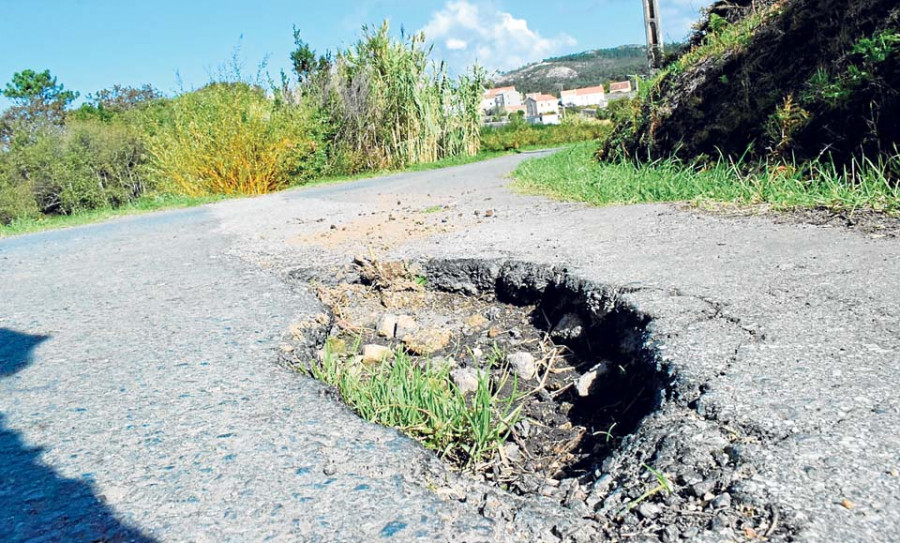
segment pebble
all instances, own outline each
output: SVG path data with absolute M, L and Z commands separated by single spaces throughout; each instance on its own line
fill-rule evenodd
M 417 322 L 411 317 L 407 315 L 401 315 L 397 317 L 395 337 L 405 337 L 405 336 L 416 332 L 418 328 Z
M 571 340 L 579 338 L 584 330 L 584 324 L 581 318 L 577 315 L 573 313 L 567 313 L 560 319 L 554 328 L 551 335 L 556 338 L 564 340 Z
M 523 455 L 520 449 L 517 444 L 513 443 L 509 443 L 505 445 L 504 450 L 506 456 L 509 461 L 517 463 L 523 461 Z
M 460 391 L 461 393 L 466 394 L 475 392 L 478 388 L 479 378 L 479 371 L 473 368 L 459 368 L 451 371 L 450 374 L 451 379 Z
M 577 394 L 581 397 L 585 397 L 589 396 L 592 387 L 597 378 L 609 372 L 609 365 L 604 362 L 596 365 L 590 370 L 582 375 L 575 383 L 575 387 Z
M 395 332 L 397 328 L 398 319 L 396 315 L 390 314 L 383 314 L 380 318 L 377 324 L 376 330 L 379 335 L 386 338 L 391 339 L 395 337 Z
M 652 519 L 656 517 L 660 512 L 660 508 L 656 505 L 652 503 L 648 502 L 644 502 L 638 506 L 637 510 L 641 517 L 645 519 Z
M 431 329 L 425 329 L 403 337 L 403 341 L 409 351 L 414 354 L 426 356 L 442 349 L 448 345 L 452 338 L 450 331 L 433 328 Z
M 521 352 L 510 353 L 507 357 L 507 362 L 515 375 L 524 380 L 529 380 L 534 378 L 537 373 L 537 367 L 535 359 L 531 353 L 520 351 Z
M 729 508 L 732 502 L 731 497 L 729 493 L 723 493 L 712 500 L 711 504 L 714 508 L 719 509 Z
M 363 346 L 363 362 L 368 363 L 374 363 L 383 361 L 384 359 L 393 355 L 393 351 L 389 348 L 381 345 L 373 344 Z

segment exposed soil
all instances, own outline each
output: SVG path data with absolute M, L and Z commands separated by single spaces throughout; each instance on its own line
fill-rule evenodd
M 518 370 L 509 363 L 521 356 L 534 361 L 534 372 L 525 371 L 517 382 L 524 413 L 503 447 L 488 459 L 466 470 L 467 475 L 500 489 L 497 497 L 464 486 L 437 487 L 437 493 L 459 500 L 477 499 L 486 517 L 516 519 L 515 501 L 501 498 L 505 491 L 527 500 L 550 499 L 573 511 L 574 527 L 556 535 L 561 541 L 628 540 L 638 537 L 677 541 L 711 531 L 729 540 L 785 539 L 790 533 L 773 506 L 752 501 L 740 486 L 753 472 L 742 465 L 741 446 L 748 439 L 705 418 L 690 406 L 662 405 L 672 379 L 651 346 L 647 330 L 650 320 L 619 299 L 622 292 L 574 279 L 563 270 L 524 264 L 466 260 L 429 262 L 421 267 L 357 259 L 355 272 L 319 286 L 319 297 L 332 312 L 295 325 L 283 355 L 291 364 L 306 366 L 320 354 L 325 343 L 337 344 L 346 364 L 360 363 L 365 344 L 405 349 L 418 364 L 446 364 L 457 369 L 489 372 L 494 383 L 506 383 L 499 394 L 513 393 L 505 376 Z
M 359 260 L 360 282 L 319 287 L 319 295 L 335 316 L 331 338 L 345 364 L 360 363 L 365 346 L 377 345 L 404 349 L 417 365 L 440 364 L 455 368 L 489 372 L 502 398 L 517 398 L 522 407 L 522 419 L 511 432 L 507 446 L 473 470 L 483 478 L 519 494 L 549 493 L 548 482 L 587 475 L 652 408 L 660 382 L 625 357 L 617 344 L 607 342 L 603 332 L 560 294 L 548 293 L 543 300 L 525 300 L 519 305 L 498 301 L 494 291 L 471 295 L 426 288 L 415 280 L 418 272 L 400 263 L 378 263 L 368 260 Z M 520 361 L 518 370 L 506 361 Z

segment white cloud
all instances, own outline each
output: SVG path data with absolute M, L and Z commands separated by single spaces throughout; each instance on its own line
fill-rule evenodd
M 552 38 L 547 38 L 530 28 L 527 21 L 492 7 L 487 3 L 464 0 L 449 0 L 441 10 L 437 11 L 423 29 L 427 38 L 436 44 L 436 52 L 447 60 L 455 67 L 461 69 L 476 62 L 491 70 L 508 70 L 564 52 L 577 44 L 576 40 L 567 34 L 561 34 Z
M 450 38 L 445 42 L 445 46 L 447 49 L 452 51 L 457 50 L 462 50 L 466 49 L 468 45 L 466 41 L 460 39 L 454 38 Z
M 665 41 L 678 41 L 682 40 L 690 33 L 692 25 L 699 19 L 699 13 L 701 8 L 706 7 L 710 2 L 706 0 L 669 0 L 661 6 L 662 27 Z

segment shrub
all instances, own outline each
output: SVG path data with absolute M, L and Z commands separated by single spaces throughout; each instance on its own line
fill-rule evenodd
M 136 129 L 124 123 L 104 123 L 96 121 L 69 121 L 65 127 L 45 127 L 35 132 L 21 131 L 13 135 L 2 157 L 0 172 L 0 220 L 7 221 L 40 213 L 70 214 L 95 208 L 117 206 L 137 198 L 148 188 L 144 170 L 145 154 L 140 135 Z
M 527 123 L 519 117 L 514 116 L 512 121 L 506 126 L 495 128 L 486 128 L 482 130 L 481 141 L 482 150 L 489 151 L 505 151 L 538 146 L 548 147 L 571 143 L 596 140 L 606 137 L 611 129 L 611 123 L 607 121 L 588 120 L 572 114 L 564 119 L 560 125 L 544 125 Z
M 151 170 L 155 179 L 168 190 L 190 196 L 218 194 L 262 194 L 282 188 L 293 178 L 308 177 L 323 169 L 325 157 L 321 142 L 316 139 L 315 122 L 307 107 L 289 105 L 270 100 L 260 88 L 244 83 L 212 83 L 196 92 L 186 93 L 169 102 L 161 111 L 153 109 L 147 127 L 149 133 L 148 146 L 151 157 Z

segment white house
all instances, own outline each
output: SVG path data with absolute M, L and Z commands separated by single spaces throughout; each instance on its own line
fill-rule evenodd
M 482 105 L 482 110 L 486 112 L 495 111 L 501 111 L 508 112 L 515 111 L 515 107 L 523 105 L 521 94 L 516 90 L 514 86 L 489 89 L 483 94 Z
M 627 81 L 615 82 L 611 82 L 609 85 L 609 90 L 610 94 L 621 93 L 630 93 L 632 90 L 631 82 L 626 80 Z
M 561 92 L 561 100 L 564 106 L 571 107 L 602 106 L 606 101 L 604 87 L 600 86 L 588 87 L 569 90 L 565 90 Z
M 536 96 L 529 96 L 526 100 L 526 116 L 529 122 L 544 124 L 559 124 L 559 99 L 553 95 L 541 94 Z

